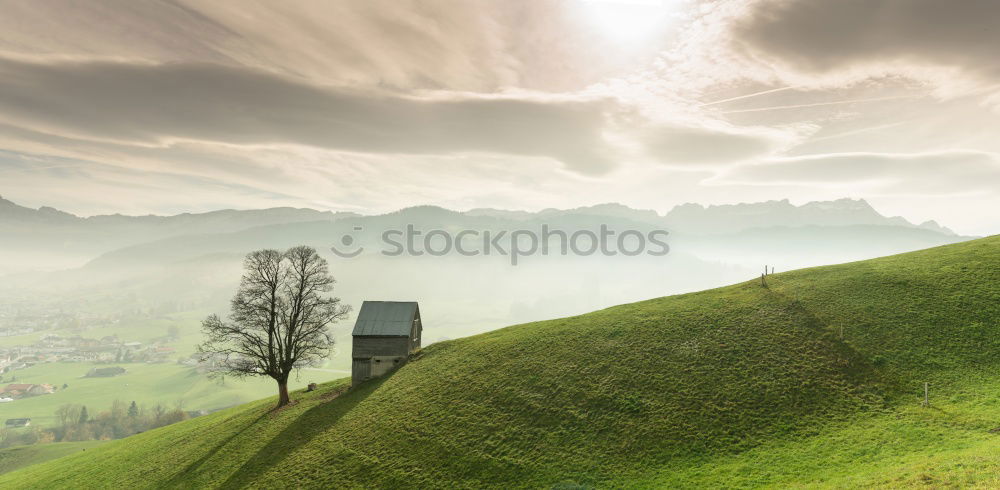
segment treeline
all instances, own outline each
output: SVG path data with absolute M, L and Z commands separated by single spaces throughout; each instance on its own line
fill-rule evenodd
M 171 424 L 188 419 L 189 415 L 179 406 L 171 409 L 159 403 L 149 408 L 137 405 L 135 401 L 128 403 L 116 399 L 110 408 L 93 415 L 84 405 L 72 404 L 64 404 L 55 411 L 60 425 L 51 428 L 29 427 L 21 429 L 3 429 L 0 438 L 0 449 L 17 445 L 26 445 L 51 442 L 100 440 L 120 439 L 137 433 Z

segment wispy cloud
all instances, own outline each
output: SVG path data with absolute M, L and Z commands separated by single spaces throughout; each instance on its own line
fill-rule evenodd
M 175 140 L 212 141 L 237 144 L 289 143 L 349 151 L 410 154 L 445 154 L 459 152 L 488 152 L 551 157 L 582 173 L 601 173 L 613 166 L 601 135 L 607 113 L 614 110 L 614 101 L 566 97 L 537 99 L 502 96 L 442 95 L 425 97 L 317 86 L 255 70 L 208 64 L 145 64 L 106 62 L 32 63 L 0 59 L 0 111 L 5 122 L 95 139 L 142 144 L 162 144 Z
M 903 154 L 871 153 L 850 153 L 815 155 L 772 159 L 733 168 L 712 180 L 719 184 L 770 185 L 799 185 L 837 187 L 850 189 L 867 188 L 881 194 L 924 195 L 998 194 L 998 190 L 994 183 L 1000 181 L 1000 155 L 971 151 L 948 151 L 942 152 Z
M 827 85 L 850 82 L 874 76 L 902 75 L 930 81 L 943 92 L 964 91 L 1000 81 L 1000 60 L 996 57 L 994 46 L 1000 44 L 1000 31 L 994 27 L 1000 14 L 1000 3 L 990 0 L 964 0 L 957 3 L 933 0 L 759 0 L 752 3 L 732 22 L 730 39 L 737 49 L 754 58 L 770 63 L 789 78 L 806 82 L 811 79 Z

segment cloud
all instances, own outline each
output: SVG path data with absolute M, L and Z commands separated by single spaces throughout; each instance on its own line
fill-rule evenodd
M 974 151 L 947 151 L 943 152 L 908 154 L 876 153 L 849 153 L 814 155 L 774 159 L 754 164 L 738 166 L 712 180 L 712 184 L 797 185 L 854 189 L 865 188 L 879 193 L 909 195 L 992 194 L 997 192 L 995 183 L 1000 181 L 1000 158 L 996 154 Z
M 605 181 L 556 171 L 558 163 L 546 158 L 497 155 L 406 156 L 402 163 L 397 155 L 349 154 L 304 147 L 252 148 L 181 144 L 163 148 L 120 148 L 120 155 L 107 146 L 74 148 L 77 153 L 91 152 L 87 157 L 68 157 L 0 149 L 0 194 L 20 204 L 31 206 L 52 206 L 81 215 L 124 213 L 129 214 L 198 212 L 229 208 L 261 208 L 284 206 L 353 211 L 365 213 L 387 212 L 418 203 L 440 205 L 455 209 L 490 206 L 545 208 L 569 198 L 584 205 L 594 203 L 598 192 L 610 192 Z
M 109 165 L 89 160 L 20 153 L 0 150 L 0 180 L 3 184 L 3 194 L 22 204 L 37 206 L 45 205 L 84 214 L 109 213 L 145 214 L 153 210 L 174 210 L 178 212 L 194 209 L 210 210 L 233 207 L 232 202 L 240 202 L 247 207 L 270 207 L 277 204 L 302 205 L 303 199 L 299 196 L 293 196 L 242 184 L 236 181 L 215 179 L 167 172 L 159 172 Z M 178 194 L 184 194 L 183 204 L 178 202 Z M 44 189 L 45 193 L 40 196 L 39 189 Z
M 791 136 L 781 131 L 762 128 L 714 128 L 663 124 L 650 127 L 643 132 L 642 140 L 646 147 L 646 153 L 661 163 L 684 165 L 699 165 L 728 164 L 767 155 L 784 146 Z
M 418 96 L 320 86 L 256 70 L 201 63 L 144 64 L 115 62 L 74 62 L 40 63 L 0 58 L 0 117 L 9 123 L 75 136 L 158 146 L 174 139 L 260 145 L 287 143 L 347 151 L 410 154 L 441 154 L 481 152 L 556 158 L 574 171 L 590 174 L 606 172 L 613 164 L 603 138 L 607 114 L 617 109 L 613 100 L 564 96 L 541 97 L 483 96 L 454 93 Z
M 445 0 L 287 0 L 276 2 L 266 0 L 162 1 L 107 0 L 99 2 L 48 0 L 44 2 L 0 1 L 4 15 L 0 16 L 0 53 L 73 58 L 215 63 L 255 68 L 327 84 L 390 87 L 397 89 L 442 89 L 489 92 L 512 86 L 546 91 L 580 89 L 612 73 L 630 69 L 629 63 L 642 56 L 650 56 L 659 48 L 652 44 L 637 53 L 619 49 L 580 19 L 581 7 L 576 1 L 550 0 L 482 0 L 468 3 Z
M 734 20 L 730 28 L 730 35 L 737 48 L 752 57 L 776 64 L 797 74 L 839 80 L 885 74 L 913 75 L 918 78 L 929 76 L 944 84 L 941 73 L 929 73 L 928 69 L 962 74 L 979 82 L 1000 82 L 1000 59 L 996 55 L 996 46 L 1000 45 L 1000 29 L 996 29 L 996 19 L 1000 17 L 1000 2 L 989 0 L 942 1 L 936 0 L 762 0 L 753 4 Z

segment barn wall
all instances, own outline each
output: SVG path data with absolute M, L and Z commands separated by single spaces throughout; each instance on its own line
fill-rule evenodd
M 409 355 L 410 339 L 406 337 L 353 337 L 353 344 L 352 357 L 357 358 L 367 358 L 373 356 L 400 356 L 405 357 Z
M 352 384 L 356 386 L 368 379 L 381 376 L 404 364 L 407 360 L 410 351 L 411 339 L 407 337 L 354 337 L 352 348 Z
M 355 359 L 352 363 L 352 385 L 356 386 L 371 377 L 371 361 L 367 359 Z
M 372 359 L 371 376 L 375 377 L 381 376 L 398 367 L 405 363 L 407 359 L 405 357 L 393 356 L 376 356 Z
M 421 320 L 418 307 L 415 315 L 410 334 L 410 352 L 420 349 L 422 340 L 422 320 Z
M 418 321 L 413 324 L 411 328 L 410 341 L 410 352 L 412 352 L 420 349 L 422 340 L 422 323 Z

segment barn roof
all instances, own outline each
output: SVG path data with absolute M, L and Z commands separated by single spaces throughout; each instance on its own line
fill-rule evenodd
M 32 384 L 8 384 L 4 390 L 5 391 L 13 391 L 17 390 L 19 391 L 26 390 L 30 389 L 36 385 Z
M 412 322 L 418 314 L 418 306 L 416 302 L 368 301 L 364 301 L 358 316 L 352 335 L 357 336 L 401 336 L 408 337 L 411 332 Z

